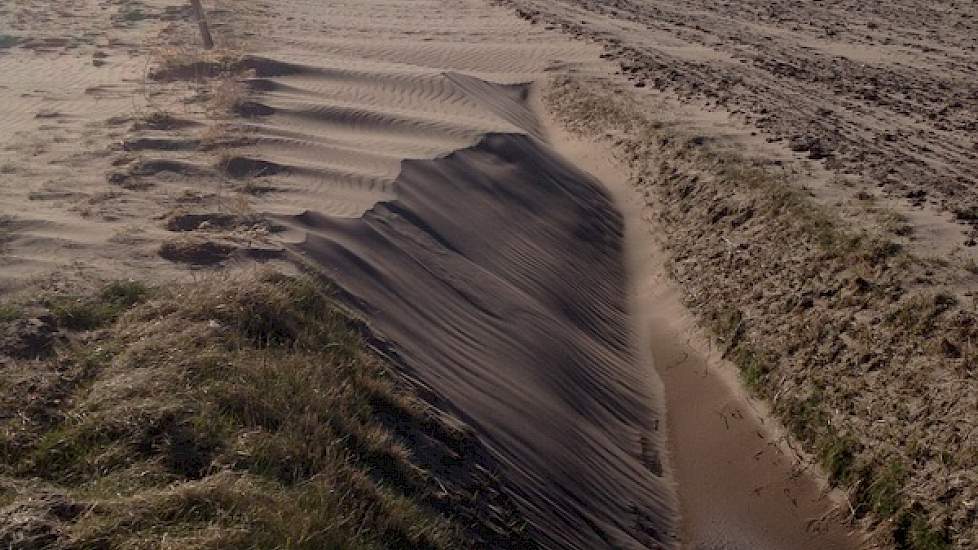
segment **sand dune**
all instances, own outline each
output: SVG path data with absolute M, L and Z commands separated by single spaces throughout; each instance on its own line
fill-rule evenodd
M 244 181 L 261 181 L 276 190 L 254 198 L 251 206 L 285 230 L 277 236 L 302 263 L 322 272 L 339 288 L 347 303 L 369 326 L 379 349 L 404 371 L 436 407 L 460 419 L 483 443 L 506 491 L 527 521 L 535 539 L 545 548 L 658 548 L 678 543 L 678 503 L 666 463 L 663 401 L 655 372 L 635 330 L 623 237 L 624 219 L 600 182 L 563 159 L 546 143 L 544 125 L 528 101 L 532 86 L 551 72 L 602 71 L 596 48 L 564 41 L 476 1 L 415 3 L 379 1 L 343 4 L 291 3 L 289 9 L 263 13 L 263 52 L 240 62 L 249 93 L 229 131 L 247 138 L 223 160 L 225 172 Z M 781 505 L 777 495 L 764 498 L 735 524 L 692 539 L 730 545 L 751 540 L 775 548 L 778 540 L 805 541 L 812 538 L 796 512 L 777 515 L 780 531 L 749 519 Z M 731 508 L 744 505 L 753 477 L 729 490 Z M 773 478 L 792 475 L 786 459 L 770 470 Z M 746 445 L 736 457 L 748 459 L 757 449 Z M 827 504 L 820 502 L 805 510 L 824 514 Z
M 539 78 L 558 50 L 565 63 L 584 47 L 505 36 L 527 27 L 511 17 L 487 19 L 488 10 L 476 2 L 454 3 L 449 12 L 408 2 L 361 2 L 324 8 L 319 3 L 297 2 L 287 11 L 303 24 L 283 23 L 279 29 L 301 27 L 271 43 L 282 46 L 250 60 L 253 113 L 240 127 L 254 143 L 234 152 L 282 168 L 266 179 L 289 191 L 265 196 L 254 206 L 288 231 L 282 236 L 296 253 L 332 279 L 382 342 L 384 350 L 442 408 L 468 425 L 487 447 L 505 485 L 543 546 L 551 548 L 647 548 L 673 544 L 676 503 L 668 480 L 662 477 L 661 419 L 652 389 L 654 374 L 635 356 L 627 311 L 621 217 L 598 182 L 560 158 L 541 140 L 540 122 L 527 104 L 529 88 L 519 83 Z M 370 33 L 370 40 L 335 37 L 335 33 Z M 403 35 L 404 28 L 424 30 L 423 40 Z M 321 22 L 329 31 L 305 31 Z M 382 39 L 387 32 L 399 35 L 395 42 Z

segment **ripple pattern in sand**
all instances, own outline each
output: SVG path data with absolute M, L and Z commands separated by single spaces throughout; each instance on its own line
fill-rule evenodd
M 256 206 L 286 228 L 281 237 L 303 262 L 325 272 L 379 339 L 378 347 L 423 388 L 435 407 L 449 412 L 471 428 L 488 451 L 505 487 L 544 549 L 658 548 L 672 545 L 676 506 L 670 484 L 662 475 L 662 442 L 650 368 L 637 359 L 628 318 L 621 217 L 598 182 L 554 154 L 542 140 L 538 121 L 527 104 L 528 82 L 540 78 L 548 69 L 581 56 L 588 46 L 554 43 L 504 12 L 470 0 L 448 2 L 381 0 L 323 3 L 300 0 L 262 14 L 270 36 L 261 57 L 245 59 L 251 94 L 239 127 L 251 143 L 234 152 L 287 192 L 264 195 Z

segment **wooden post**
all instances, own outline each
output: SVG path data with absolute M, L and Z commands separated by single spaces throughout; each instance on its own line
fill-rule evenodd
M 206 16 L 200 0 L 190 0 L 192 7 L 194 10 L 199 26 L 204 48 L 208 50 L 213 48 L 214 46 L 213 40 L 206 20 Z

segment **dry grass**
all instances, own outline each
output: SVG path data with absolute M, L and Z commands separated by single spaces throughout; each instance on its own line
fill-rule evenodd
M 247 87 L 235 77 L 230 75 L 225 75 L 216 82 L 210 94 L 209 104 L 213 114 L 219 116 L 224 116 L 236 114 L 245 102 L 248 92 Z
M 47 306 L 58 321 L 60 326 L 72 330 L 90 330 L 101 328 L 114 321 L 125 310 L 135 304 L 142 301 L 149 295 L 150 291 L 145 285 L 132 281 L 119 281 L 110 284 L 102 289 L 96 296 L 86 297 L 59 295 L 50 297 L 45 300 Z
M 171 261 L 196 265 L 217 265 L 229 258 L 234 249 L 230 244 L 213 240 L 195 235 L 174 237 L 160 245 L 159 255 L 163 258 Z
M 7 323 L 21 318 L 22 314 L 21 308 L 14 304 L 0 303 L 0 323 Z
M 133 130 L 142 130 L 146 129 L 153 130 L 169 130 L 175 127 L 177 123 L 176 119 L 169 113 L 163 110 L 154 110 L 144 115 L 137 117 L 133 125 Z
M 237 72 L 236 66 L 240 61 L 240 53 L 222 49 L 206 51 L 193 46 L 172 46 L 159 49 L 153 54 L 153 63 L 154 67 L 149 76 L 153 79 L 159 81 L 185 80 L 198 82 Z
M 897 211 L 886 209 L 882 209 L 877 215 L 881 227 L 886 231 L 900 237 L 907 237 L 913 234 L 914 230 L 913 226 L 907 216 Z
M 116 284 L 81 302 L 90 313 L 81 316 L 78 306 L 67 307 L 62 317 L 80 328 L 107 327 L 97 334 L 61 349 L 51 365 L 4 372 L 0 405 L 19 410 L 19 415 L 4 414 L 0 435 L 0 486 L 4 507 L 0 512 L 0 544 L 17 547 L 92 548 L 461 548 L 460 529 L 429 506 L 438 487 L 382 419 L 394 420 L 398 427 L 430 424 L 420 404 L 395 390 L 385 369 L 364 351 L 357 331 L 333 304 L 319 283 L 267 273 L 248 277 L 211 278 L 196 284 L 152 291 L 134 283 Z M 29 372 L 35 398 L 26 406 L 16 372 Z
M 963 268 L 968 272 L 972 274 L 978 274 L 978 262 L 973 258 L 968 257 L 963 263 Z

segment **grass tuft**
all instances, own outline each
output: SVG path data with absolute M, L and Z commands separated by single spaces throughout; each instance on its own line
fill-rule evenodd
M 71 330 L 92 330 L 104 327 L 111 323 L 128 308 L 145 300 L 150 294 L 149 289 L 141 283 L 129 281 L 117 281 L 107 285 L 94 297 L 85 298 L 74 296 L 53 296 L 46 299 L 45 305 L 49 308 L 61 327 Z
M 950 550 L 952 546 L 948 539 L 947 534 L 936 529 L 928 523 L 925 513 L 919 509 L 904 512 L 897 521 L 897 525 L 894 535 L 894 542 L 897 550 Z
M 7 323 L 15 321 L 21 318 L 23 315 L 21 308 L 12 304 L 0 304 L 0 323 Z
M 116 281 L 109 284 L 102 289 L 99 294 L 100 301 L 121 310 L 131 307 L 146 300 L 151 294 L 150 290 L 145 284 L 131 280 L 129 281 Z
M 851 485 L 858 475 L 858 471 L 856 467 L 856 458 L 858 451 L 858 444 L 851 438 L 830 432 L 822 437 L 818 443 L 818 456 L 820 463 L 828 474 L 831 482 L 838 485 Z
M 878 470 L 874 479 L 866 489 L 864 499 L 874 513 L 883 518 L 889 518 L 898 512 L 904 505 L 902 490 L 906 476 L 906 471 L 903 465 L 898 462 L 891 462 L 884 467 Z

